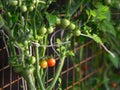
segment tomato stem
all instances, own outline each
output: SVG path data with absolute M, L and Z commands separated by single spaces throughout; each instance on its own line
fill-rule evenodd
M 25 63 L 24 56 L 24 50 L 22 50 L 22 61 L 23 67 L 25 67 Z
M 30 90 L 36 90 L 35 84 L 34 83 L 32 79 L 33 78 L 30 74 L 28 77 L 28 85 Z
M 39 58 L 38 51 L 38 47 L 35 47 L 35 51 L 36 59 L 36 71 L 38 79 L 38 82 L 42 90 L 45 90 L 45 88 L 42 82 L 42 81 L 39 71 Z

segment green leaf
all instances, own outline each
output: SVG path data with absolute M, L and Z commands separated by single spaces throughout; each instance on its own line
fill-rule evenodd
M 109 78 L 108 77 L 104 77 L 103 83 L 106 84 L 109 82 Z
M 96 12 L 94 10 L 90 10 L 90 14 L 94 17 L 96 17 Z
M 119 64 L 119 60 L 118 56 L 112 57 L 109 53 L 108 55 L 109 59 L 116 69 L 117 67 L 118 69 Z
M 46 12 L 46 17 L 48 21 L 50 26 L 55 25 L 56 19 L 57 17 L 54 15 L 50 14 Z
M 0 14 L 0 29 L 4 24 L 4 22 L 2 16 Z
M 61 45 L 61 40 L 57 38 L 56 41 L 57 44 L 60 45 Z
M 70 56 L 74 56 L 74 53 L 71 51 L 67 51 L 66 54 Z
M 115 36 L 116 36 L 116 32 L 111 22 L 106 20 L 102 23 L 102 28 L 104 31 L 105 32 L 109 33 Z
M 103 21 L 101 20 L 106 20 L 110 21 L 111 18 L 110 13 L 109 7 L 101 4 L 102 3 L 97 3 L 96 5 L 96 9 L 95 9 L 91 11 L 91 15 L 93 16 L 93 21 L 99 21 L 97 20 Z M 96 14 L 96 15 L 95 16 L 95 14 Z

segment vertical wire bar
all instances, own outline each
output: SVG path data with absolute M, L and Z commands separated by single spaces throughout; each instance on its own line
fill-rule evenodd
M 67 57 L 66 61 L 67 59 L 67 71 L 66 75 L 67 73 L 66 80 L 66 87 L 68 87 L 68 83 L 69 73 L 68 68 L 69 70 L 69 59 Z
M 46 80 L 45 78 L 46 82 L 46 86 L 45 84 L 46 88 L 48 85 L 48 76 L 49 70 L 47 68 L 46 78 L 45 76 Z M 49 55 L 49 46 L 46 50 L 47 55 Z
M 4 68 L 2 71 L 2 87 L 4 87 L 4 82 L 5 84 L 4 79 Z M 4 66 L 4 59 L 2 55 L 3 63 L 2 61 L 2 66 Z M 2 90 L 4 90 L 3 88 Z M 3 52 L 3 51 L 2 50 L 2 52 Z
M 16 86 L 18 86 L 17 89 L 18 90 L 19 90 L 20 84 L 19 86 L 20 82 L 19 84 L 20 81 L 17 82 L 18 85 Z M 19 75 L 16 77 L 19 78 Z
M 81 64 L 78 65 L 79 69 L 79 73 L 78 71 L 79 75 L 78 80 L 79 81 L 78 85 L 79 87 L 78 86 L 79 90 L 80 90 L 81 87 L 80 86 L 81 82 L 80 84 L 81 74 L 81 67 L 80 69 Z M 81 47 L 79 50 L 79 57 L 78 55 L 79 59 L 79 64 L 81 61 L 81 57 L 82 59 L 81 55 L 81 51 L 80 53 Z
M 11 85 L 12 79 L 12 67 L 10 67 L 10 90 L 12 90 L 12 83 Z
M 74 83 L 75 77 L 75 73 L 74 68 L 75 70 L 75 63 L 73 59 L 73 68 L 72 79 L 73 77 L 72 84 L 72 90 L 74 90 Z M 74 39 L 74 44 L 75 42 L 75 37 Z M 72 58 L 75 59 L 76 55 L 75 57 Z M 74 53 L 76 52 L 74 51 L 73 51 Z M 75 48 L 74 46 L 73 48 Z
M 63 35 L 62 37 L 63 32 L 62 34 L 63 31 L 61 31 L 60 34 L 60 39 L 62 42 L 63 37 L 62 39 Z M 62 77 L 62 75 L 60 73 L 60 78 L 63 78 Z M 62 79 L 61 79 L 61 83 L 62 83 Z M 61 72 L 62 74 L 62 71 Z
M 92 67 L 91 71 L 92 73 L 95 69 L 96 72 L 97 68 L 93 69 L 94 63 L 94 61 L 95 63 L 97 58 L 95 57 L 91 59 L 95 59 L 93 60 L 92 61 Z M 94 43 L 92 41 L 92 45 L 90 46 L 92 46 L 91 55 L 95 54 L 95 48 L 92 47 L 94 47 Z M 92 88 L 92 87 L 93 86 L 89 87 Z M 96 65 L 95 66 L 96 68 Z
M 86 80 L 82 81 L 84 82 L 84 87 L 82 87 L 86 90 Z M 85 47 L 85 60 L 87 58 L 86 55 L 87 57 L 86 53 L 87 49 L 86 51 L 87 47 L 86 45 Z M 84 78 L 86 75 L 86 71 L 84 71 Z M 83 63 L 85 66 L 86 61 L 85 63 Z M 86 42 L 85 41 L 85 43 L 86 43 Z
M 56 35 L 55 35 L 53 39 L 54 44 L 55 43 Z M 55 67 L 53 67 L 53 71 L 54 75 L 53 76 L 55 75 Z M 55 57 L 55 52 L 53 52 L 53 56 Z M 55 85 L 53 89 L 54 90 L 55 90 Z

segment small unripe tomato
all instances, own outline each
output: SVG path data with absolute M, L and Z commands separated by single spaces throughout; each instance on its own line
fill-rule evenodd
M 47 59 L 47 63 L 49 67 L 51 67 L 55 66 L 56 62 L 57 61 L 53 58 L 49 58 L 51 59 Z
M 39 28 L 41 29 L 38 31 L 38 35 L 41 35 L 42 33 L 42 35 L 46 33 L 47 31 L 47 29 L 43 26 Z
M 33 6 L 29 6 L 28 9 L 29 11 L 33 11 L 34 7 Z
M 76 36 L 80 36 L 81 33 L 79 29 L 77 29 L 73 31 L 73 35 Z
M 44 68 L 42 69 L 47 68 L 48 65 L 46 60 L 41 60 L 39 64 L 41 68 Z
M 61 28 L 66 28 L 68 25 L 69 27 L 70 21 L 66 19 L 62 19 L 60 25 Z
M 27 7 L 24 5 L 20 7 L 20 8 L 22 12 L 26 12 L 27 11 Z
M 61 19 L 60 18 L 56 18 L 56 22 L 55 23 L 56 25 L 60 25 L 61 21 Z
M 52 26 L 47 29 L 47 33 L 50 34 L 54 31 L 54 28 Z
M 74 25 L 76 24 L 71 23 L 70 24 L 67 28 L 67 29 L 72 30 L 74 30 L 76 26 Z
M 17 0 L 10 0 L 9 3 L 10 5 L 15 6 L 19 3 L 18 2 Z
M 31 56 L 29 60 L 29 64 L 35 64 L 36 60 L 37 59 L 33 56 Z

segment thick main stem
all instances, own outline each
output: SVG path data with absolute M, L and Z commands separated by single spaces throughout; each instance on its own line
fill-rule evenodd
M 39 58 L 38 51 L 38 47 L 35 47 L 35 51 L 36 59 L 37 60 L 36 63 L 36 70 L 38 81 L 39 84 L 41 89 L 44 90 L 45 90 L 44 85 L 43 85 L 41 77 L 39 71 Z
M 36 90 L 36 89 L 33 79 L 32 81 L 32 76 L 30 74 L 28 77 L 28 85 L 30 90 Z

